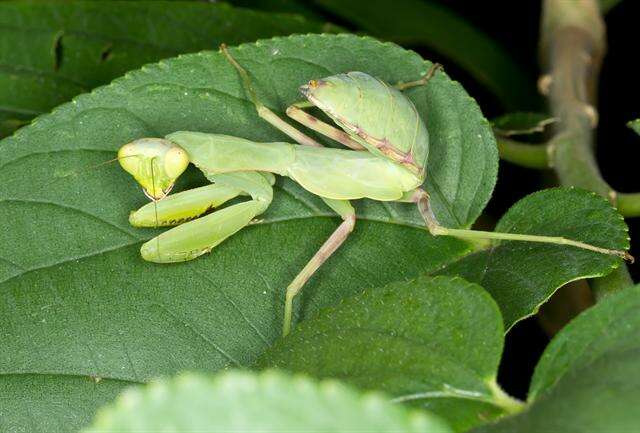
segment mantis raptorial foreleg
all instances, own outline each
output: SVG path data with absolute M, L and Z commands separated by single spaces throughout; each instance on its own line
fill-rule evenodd
M 155 227 L 174 226 L 198 217 L 211 209 L 216 208 L 233 198 L 242 195 L 246 195 L 246 192 L 222 183 L 216 183 L 174 194 L 168 195 L 161 200 L 156 200 L 148 203 L 136 211 L 130 213 L 129 220 L 132 226 L 139 227 Z
M 130 223 L 135 226 L 162 226 L 180 224 L 176 227 L 163 233 L 147 242 L 141 247 L 141 255 L 145 260 L 160 263 L 169 263 L 189 260 L 204 254 L 247 225 L 258 215 L 266 210 L 272 199 L 272 185 L 275 179 L 271 173 L 245 172 L 239 172 L 206 176 L 215 184 L 171 195 L 159 201 L 147 204 L 130 215 Z M 250 195 L 253 199 L 227 207 L 200 218 L 196 218 L 210 209 L 218 206 L 239 195 Z M 193 220 L 183 224 L 187 220 Z

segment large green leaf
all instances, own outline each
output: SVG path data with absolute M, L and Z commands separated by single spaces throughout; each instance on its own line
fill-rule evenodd
M 606 275 L 619 266 L 622 260 L 614 256 L 600 254 L 568 246 L 504 241 L 488 249 L 467 256 L 445 268 L 441 273 L 460 276 L 483 286 L 496 300 L 502 312 L 507 330 L 520 320 L 536 313 L 541 304 L 547 301 L 560 286 L 574 280 Z M 627 228 L 622 218 L 607 201 L 594 193 L 572 188 L 555 188 L 532 194 L 519 201 L 501 218 L 495 230 L 501 232 L 558 236 L 581 241 L 605 248 L 625 250 L 629 247 Z
M 503 324 L 497 305 L 481 287 L 458 278 L 437 277 L 420 279 L 368 290 L 320 313 L 314 318 L 304 322 L 289 336 L 272 347 L 259 361 L 259 367 L 276 367 L 324 378 L 336 377 L 366 389 L 380 389 L 401 401 L 428 408 L 449 421 L 460 432 L 510 410 L 518 410 L 518 404 L 503 393 L 495 381 L 503 345 Z
M 395 0 L 391 3 L 385 0 L 313 0 L 311 3 L 341 18 L 354 23 L 361 29 L 375 36 L 405 45 L 418 46 L 426 46 L 441 53 L 467 71 L 477 80 L 495 94 L 502 103 L 509 109 L 519 108 L 536 100 L 534 80 L 514 61 L 506 50 L 485 34 L 444 6 L 435 2 L 416 0 Z
M 5 134 L 22 124 L 18 120 L 29 120 L 36 115 L 48 111 L 55 106 L 144 64 L 183 53 L 215 48 L 221 43 L 236 44 L 270 36 L 321 31 L 322 25 L 293 16 L 281 14 L 269 14 L 234 8 L 224 4 L 210 4 L 199 2 L 173 2 L 157 1 L 135 2 L 96 2 L 62 2 L 64 3 L 0 2 L 0 134 Z
M 543 432 L 612 433 L 637 431 L 640 421 L 640 378 L 637 373 L 640 357 L 640 286 L 635 286 L 610 296 L 580 315 L 556 336 L 545 351 L 534 375 L 530 389 L 529 408 L 520 414 L 480 429 L 481 432 Z
M 3 350 L 0 354 L 0 382 L 13 373 L 25 376 L 25 395 L 43 392 L 26 379 L 29 374 L 49 374 L 60 387 L 72 376 L 101 376 L 100 386 L 112 380 L 139 381 L 185 369 L 215 370 L 227 366 L 252 363 L 280 334 L 284 288 L 338 224 L 324 204 L 289 181 L 277 183 L 275 201 L 261 224 L 253 225 L 226 241 L 210 255 L 184 264 L 154 265 L 140 260 L 138 244 L 156 232 L 129 227 L 128 212 L 146 201 L 129 176 L 115 165 L 91 166 L 114 157 L 117 147 L 134 138 L 161 135 L 177 130 L 216 131 L 264 141 L 283 139 L 281 134 L 259 119 L 245 97 L 234 69 L 217 53 L 199 53 L 148 66 L 55 110 L 0 143 L 0 218 L 11 223 L 11 230 L 3 231 L 0 247 L 0 323 Z M 469 245 L 456 239 L 432 238 L 421 227 L 413 206 L 364 203 L 357 209 L 361 219 L 349 240 L 306 286 L 299 308 L 300 318 L 361 290 L 433 271 L 469 251 Z M 427 86 L 408 93 L 429 125 L 431 144 L 429 188 L 439 217 L 452 225 L 469 225 L 483 208 L 495 181 L 497 158 L 492 132 L 473 100 L 444 74 L 438 74 Z M 311 35 L 263 41 L 232 50 L 233 55 L 253 73 L 261 97 L 278 112 L 298 98 L 296 86 L 309 79 L 349 70 L 362 70 L 392 82 L 417 78 L 430 66 L 414 53 L 367 38 Z M 64 415 L 54 407 L 33 417 L 29 431 L 46 431 L 50 420 Z M 193 170 L 178 189 L 204 182 Z M 82 425 L 92 413 L 77 407 L 76 425 Z M 95 407 L 88 395 L 85 408 Z
M 144 387 L 133 388 L 126 391 L 111 405 L 100 411 L 92 427 L 83 431 L 88 433 L 169 431 L 179 433 L 204 432 L 262 432 L 269 431 L 314 432 L 340 432 L 351 431 L 386 432 L 395 431 L 423 433 L 446 433 L 451 431 L 442 421 L 424 412 L 410 411 L 389 402 L 380 394 L 362 394 L 336 381 L 315 382 L 304 377 L 291 377 L 278 372 L 253 373 L 232 371 L 223 373 L 213 377 L 191 374 L 184 374 L 172 379 L 156 381 Z
M 127 386 L 131 385 L 131 381 L 101 380 L 95 377 L 69 376 L 38 374 L 2 374 L 0 381 L 0 431 L 13 433 L 52 432 L 70 433 L 77 431 L 80 423 L 85 424 L 89 423 L 92 415 L 97 408 L 111 401 Z M 4 343 L 5 333 L 0 330 L 0 342 Z

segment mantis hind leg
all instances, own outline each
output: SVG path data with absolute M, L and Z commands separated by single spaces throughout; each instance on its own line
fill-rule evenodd
M 571 246 L 603 254 L 618 256 L 632 263 L 634 259 L 627 251 L 609 249 L 600 247 L 574 240 L 561 237 L 508 233 L 481 231 L 462 229 L 452 229 L 441 226 L 438 222 L 431 208 L 428 194 L 420 188 L 413 192 L 411 201 L 416 203 L 423 218 L 429 232 L 434 236 L 452 236 L 464 239 L 503 240 L 532 242 Z
M 414 81 L 403 83 L 405 82 L 401 82 L 394 85 L 394 87 L 400 91 L 415 87 L 420 86 L 426 85 L 430 79 L 434 76 L 437 71 L 443 69 L 442 65 L 438 63 L 433 63 L 425 75 L 419 79 Z
M 356 220 L 355 210 L 348 201 L 325 199 L 325 202 L 341 216 L 343 221 L 294 279 L 287 288 L 286 292 L 283 328 L 283 336 L 285 336 L 290 332 L 291 328 L 293 305 L 294 298 L 300 291 L 304 285 L 308 280 L 317 270 L 343 243 L 354 229 Z
M 220 243 L 249 224 L 255 217 L 266 210 L 272 199 L 272 184 L 273 176 L 255 172 L 240 172 L 210 176 L 218 184 L 251 196 L 252 200 L 229 206 L 200 218 L 187 222 L 165 232 L 145 243 L 141 248 L 141 255 L 145 260 L 160 263 L 169 263 L 187 261 L 209 252 Z

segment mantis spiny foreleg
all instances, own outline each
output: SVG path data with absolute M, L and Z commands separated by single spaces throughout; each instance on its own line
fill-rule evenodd
M 190 260 L 208 252 L 229 237 L 247 225 L 258 215 L 266 210 L 272 199 L 273 175 L 269 173 L 247 172 L 239 172 L 206 176 L 215 184 L 167 196 L 161 201 L 149 203 L 130 215 L 130 223 L 135 226 L 163 226 L 181 224 L 144 243 L 140 253 L 145 260 L 160 263 L 169 263 Z M 221 209 L 203 217 L 196 218 L 210 209 L 216 207 L 239 195 L 250 195 L 253 199 Z

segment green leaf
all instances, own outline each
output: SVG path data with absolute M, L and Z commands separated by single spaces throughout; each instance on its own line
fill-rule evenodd
M 45 374 L 8 374 L 2 371 L 0 381 L 0 431 L 15 433 L 48 432 L 76 432 L 79 422 L 86 424 L 91 421 L 91 415 L 101 406 L 113 400 L 125 387 L 132 384 L 128 381 L 112 380 L 86 376 L 65 376 Z M 8 335 L 5 327 L 0 332 L 0 340 L 3 344 Z
M 608 12 L 616 6 L 621 3 L 622 0 L 599 0 L 600 7 L 603 13 L 607 13 Z
M 374 36 L 393 41 L 406 46 L 425 46 L 442 54 L 466 70 L 479 82 L 488 88 L 509 109 L 514 109 L 537 100 L 534 81 L 521 66 L 514 61 L 506 50 L 489 37 L 444 6 L 440 4 L 418 0 L 394 0 L 392 6 L 385 0 L 314 0 L 312 3 L 336 16 L 354 23 L 361 29 Z
M 296 16 L 263 13 L 233 8 L 224 4 L 211 4 L 200 2 L 167 2 L 163 1 L 129 2 L 97 2 L 62 3 L 0 2 L 0 121 L 25 121 L 49 110 L 55 106 L 144 64 L 183 53 L 216 48 L 220 43 L 235 44 L 271 36 L 322 31 L 322 25 Z M 1 128 L 0 133 L 12 132 Z
M 568 246 L 504 241 L 489 249 L 469 255 L 445 268 L 441 273 L 449 275 L 459 275 L 468 280 L 480 284 L 490 293 L 500 306 L 507 330 L 520 320 L 536 313 L 541 305 L 561 286 L 573 280 L 604 276 L 620 265 L 621 259 Z M 534 193 L 517 202 L 501 219 L 494 230 L 500 232 L 560 236 L 607 248 L 625 250 L 629 247 L 627 228 L 623 219 L 607 201 L 593 193 L 578 189 L 558 188 Z
M 299 2 L 295 0 L 232 0 L 230 1 L 233 5 L 271 12 L 282 12 L 302 15 L 307 18 L 316 20 L 320 20 L 323 18 L 305 3 L 307 2 Z
M 629 121 L 627 124 L 627 126 L 633 130 L 636 134 L 640 135 L 640 119 L 634 119 L 636 120 Z
M 14 118 L 8 118 L 4 120 L 0 120 L 0 138 L 10 135 L 14 132 L 19 128 L 29 123 L 29 120 L 22 120 Z
M 556 122 L 557 118 L 552 117 L 547 114 L 534 112 L 515 112 L 502 115 L 492 121 L 494 132 L 498 135 L 506 137 L 521 135 L 527 135 L 544 132 L 547 126 Z
M 640 286 L 635 286 L 609 296 L 595 306 L 581 314 L 561 331 L 552 341 L 545 351 L 533 377 L 529 398 L 529 408 L 516 416 L 477 430 L 483 432 L 530 432 L 557 431 L 583 433 L 634 432 L 640 424 L 640 378 L 637 373 L 640 358 Z
M 284 289 L 338 224 L 323 203 L 291 182 L 277 182 L 274 202 L 261 224 L 251 225 L 216 248 L 212 254 L 187 263 L 168 265 L 147 264 L 138 255 L 139 244 L 157 232 L 129 227 L 127 214 L 147 201 L 132 179 L 115 164 L 95 166 L 114 157 L 117 147 L 138 137 L 159 136 L 178 130 L 214 131 L 265 141 L 282 140 L 282 135 L 259 119 L 244 94 L 234 69 L 217 53 L 199 53 L 150 65 L 72 102 L 40 118 L 0 144 L 0 219 L 11 222 L 0 243 L 0 329 L 4 331 L 0 363 L 0 383 L 4 374 L 52 374 L 61 382 L 70 376 L 91 376 L 136 382 L 186 369 L 213 371 L 231 365 L 250 365 L 281 333 Z M 358 205 L 360 219 L 353 234 L 304 289 L 297 309 L 300 319 L 360 290 L 434 271 L 469 251 L 469 244 L 452 238 L 432 238 L 426 233 L 412 205 L 365 202 Z M 488 201 L 495 179 L 497 156 L 492 132 L 473 100 L 444 74 L 439 74 L 426 86 L 408 93 L 429 125 L 431 140 L 429 189 L 439 218 L 454 225 L 470 225 Z M 263 41 L 230 52 L 253 73 L 261 97 L 278 112 L 299 98 L 296 87 L 309 79 L 350 70 L 361 70 L 391 82 L 416 79 L 431 66 L 413 53 L 396 46 L 353 36 L 308 35 Z M 34 415 L 29 431 L 47 431 L 48 419 L 64 416 L 61 409 Z M 194 169 L 176 189 L 200 185 L 205 181 Z M 90 413 L 74 418 L 77 427 L 84 424 Z M 26 392 L 40 395 L 41 389 L 31 386 Z
M 317 382 L 301 376 L 293 377 L 274 371 L 257 374 L 246 372 L 230 371 L 211 377 L 189 373 L 170 379 L 155 381 L 147 386 L 128 389 L 112 405 L 100 410 L 92 427 L 83 431 L 90 433 L 157 431 L 188 432 L 227 432 L 231 431 L 254 432 L 274 431 L 309 432 L 341 432 L 345 431 L 447 433 L 451 430 L 440 420 L 425 412 L 409 411 L 400 406 L 392 404 L 379 394 L 362 394 L 336 381 Z
M 292 334 L 272 347 L 258 362 L 259 367 L 275 367 L 308 374 L 321 378 L 336 377 L 365 389 L 379 389 L 395 397 L 395 401 L 408 402 L 428 409 L 448 420 L 457 431 L 463 431 L 480 422 L 496 417 L 508 410 L 518 410 L 518 404 L 503 393 L 495 381 L 503 345 L 503 327 L 500 313 L 494 301 L 480 286 L 453 277 L 436 277 L 391 284 L 385 287 L 370 289 L 361 294 L 343 301 L 338 305 L 321 311 L 316 317 L 300 324 Z

